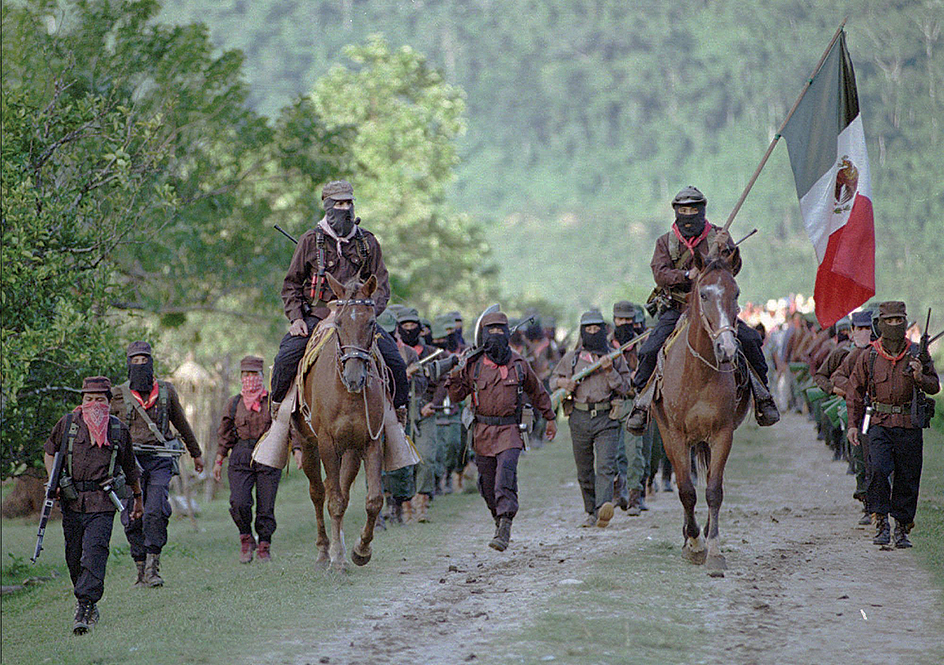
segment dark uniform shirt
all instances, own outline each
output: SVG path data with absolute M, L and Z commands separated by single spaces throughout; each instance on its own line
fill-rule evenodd
M 676 267 L 670 252 L 670 236 L 674 238 L 674 230 L 670 231 L 658 238 L 650 265 L 654 279 L 657 285 L 677 294 L 687 293 L 691 287 L 691 280 L 685 277 L 685 272 L 694 266 L 694 259 L 690 254 L 680 267 Z M 738 247 L 734 246 L 733 241 L 729 239 L 727 247 L 734 252 L 731 256 L 732 273 L 736 276 L 741 268 L 741 260 Z M 694 247 L 702 257 L 706 257 L 710 248 L 710 244 L 707 237 Z M 680 253 L 685 254 L 688 250 L 681 242 Z
M 536 411 L 548 420 L 555 420 L 555 414 L 551 407 L 550 397 L 531 367 L 519 354 L 512 352 L 512 359 L 504 366 L 507 370 L 506 377 L 502 378 L 501 367 L 488 363 L 483 354 L 473 358 L 460 370 L 448 375 L 445 385 L 452 403 L 457 404 L 473 393 L 473 378 L 476 365 L 481 365 L 476 383 L 478 390 L 478 402 L 475 406 L 477 416 L 504 417 L 515 415 L 518 401 L 517 389 L 519 384 L 517 364 L 523 371 L 523 391 Z M 492 457 L 505 450 L 525 447 L 517 424 L 501 425 L 490 425 L 480 422 L 475 422 L 473 434 L 474 449 L 477 454 Z
M 359 226 L 357 233 L 362 234 L 369 256 L 367 265 L 363 267 L 359 244 L 355 237 L 342 244 L 341 257 L 338 256 L 336 241 L 325 233 L 324 242 L 325 271 L 343 284 L 358 276 L 367 279 L 372 273 L 377 279 L 377 288 L 372 297 L 375 303 L 375 311 L 378 316 L 386 309 L 390 294 L 389 276 L 384 263 L 380 246 L 374 235 Z M 281 293 L 285 314 L 290 321 L 302 318 L 304 305 L 309 301 L 312 277 L 318 273 L 318 252 L 316 236 L 316 229 L 309 229 L 300 238 L 286 275 Z M 312 315 L 321 320 L 329 315 L 328 308 L 312 303 Z M 331 293 L 330 288 L 326 286 L 327 294 Z
M 260 402 L 260 411 L 249 410 L 245 406 L 241 394 L 237 394 L 226 402 L 220 424 L 218 428 L 218 455 L 226 458 L 233 447 L 240 441 L 250 441 L 254 443 L 264 434 L 271 424 L 271 418 L 269 404 L 269 396 L 265 395 Z
M 168 381 L 158 380 L 159 386 L 166 386 L 168 415 L 166 428 L 162 433 L 166 440 L 175 438 L 169 425 L 173 424 L 183 440 L 190 455 L 195 458 L 203 454 L 181 405 L 175 388 Z M 154 445 L 164 445 L 151 430 L 135 408 L 131 405 L 130 411 L 124 400 L 124 389 L 130 385 L 126 382 L 116 388 L 111 403 L 111 414 L 117 417 L 130 428 L 132 440 L 135 444 Z M 159 429 L 161 425 L 161 401 L 159 397 L 152 406 L 144 411 Z M 132 394 L 131 399 L 136 400 Z
M 72 419 L 79 425 L 73 445 L 71 473 L 73 481 L 92 482 L 99 482 L 107 479 L 114 446 L 118 446 L 115 471 L 123 470 L 126 482 L 129 486 L 140 478 L 131 447 L 131 437 L 128 429 L 124 424 L 120 424 L 117 442 L 111 440 L 111 427 L 110 424 L 106 443 L 100 447 L 92 443 L 88 428 L 79 413 L 72 413 Z M 75 512 L 85 513 L 100 512 L 116 512 L 115 507 L 104 492 L 97 490 L 78 492 L 79 496 L 77 501 L 66 502 L 66 508 Z M 63 416 L 56 424 L 44 445 L 45 454 L 54 455 L 64 442 L 64 435 L 67 431 L 66 422 L 67 417 Z M 63 464 L 64 474 L 69 473 L 68 460 Z M 64 452 L 67 453 L 67 439 Z
M 614 359 L 612 367 L 608 370 L 599 370 L 588 376 L 578 384 L 573 396 L 574 400 L 581 403 L 600 403 L 625 396 L 629 389 L 630 373 L 624 358 L 621 356 Z M 601 354 L 593 353 L 582 349 L 568 351 L 557 365 L 552 374 L 552 388 L 560 387 L 559 379 L 566 380 L 600 359 Z
M 856 347 L 854 346 L 845 357 L 830 378 L 833 389 L 841 391 L 843 395 L 847 395 L 849 378 L 856 361 L 859 355 L 867 350 L 870 346 L 862 347 Z
M 871 394 L 872 402 L 905 407 L 902 413 L 882 413 L 877 411 L 872 415 L 871 425 L 912 428 L 910 409 L 905 406 L 911 404 L 914 392 L 915 382 L 910 364 L 913 357 L 909 352 L 898 360 L 889 360 L 880 352 L 875 352 L 874 369 L 870 378 L 870 352 L 868 348 L 857 356 L 855 364 L 850 375 L 846 397 L 850 426 L 860 427 L 865 409 L 864 402 L 867 392 Z M 931 361 L 923 369 L 916 387 L 928 394 L 936 394 L 940 389 L 938 377 Z
M 818 387 L 828 394 L 833 392 L 834 385 L 832 379 L 833 375 L 839 368 L 846 357 L 854 347 L 852 343 L 848 342 L 840 345 L 833 349 L 824 361 L 818 367 L 813 377 L 814 381 Z

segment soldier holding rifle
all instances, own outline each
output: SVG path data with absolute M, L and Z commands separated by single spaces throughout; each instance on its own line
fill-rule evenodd
M 104 593 L 104 581 L 115 512 L 122 508 L 122 499 L 130 499 L 128 510 L 133 519 L 140 519 L 144 511 L 138 471 L 131 448 L 131 438 L 128 428 L 116 418 L 109 415 L 109 404 L 112 398 L 111 383 L 107 377 L 97 376 L 83 379 L 81 405 L 58 421 L 44 445 L 44 460 L 49 479 L 46 497 L 58 496 L 62 510 L 66 560 L 77 601 L 72 633 L 79 635 L 86 633 L 99 619 L 98 602 Z M 42 548 L 43 524 L 41 524 L 35 560 Z M 44 509 L 43 520 L 48 520 L 48 509 Z
M 129 427 L 137 461 L 140 466 L 144 496 L 144 517 L 135 517 L 127 507 L 121 517 L 137 572 L 135 587 L 160 587 L 164 582 L 160 575 L 160 554 L 167 541 L 167 526 L 172 510 L 168 499 L 170 479 L 178 473 L 177 458 L 173 451 L 179 452 L 182 446 L 171 430 L 171 424 L 179 432 L 198 472 L 203 470 L 204 464 L 201 451 L 172 383 L 154 378 L 152 348 L 146 341 L 135 341 L 130 344 L 127 351 L 129 381 L 120 385 L 111 403 L 111 413 Z
M 564 401 L 564 410 L 569 419 L 578 480 L 587 516 L 586 526 L 607 527 L 614 514 L 614 483 L 618 475 L 617 456 L 620 437 L 620 405 L 630 388 L 630 372 L 622 353 L 617 350 L 615 359 L 607 342 L 604 318 L 599 311 L 589 311 L 582 315 L 580 321 L 580 343 L 577 349 L 567 352 L 554 369 L 551 380 L 551 388 L 564 388 L 571 397 Z M 574 379 L 578 372 L 598 362 L 600 369 L 579 383 Z

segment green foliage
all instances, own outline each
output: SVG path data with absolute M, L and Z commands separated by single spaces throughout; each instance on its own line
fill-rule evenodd
M 709 218 L 717 222 L 727 215 L 840 20 L 848 15 L 848 40 L 856 71 L 873 175 L 880 294 L 906 298 L 911 305 L 944 307 L 940 277 L 927 272 L 944 258 L 944 241 L 935 213 L 944 203 L 941 119 L 944 115 L 944 55 L 940 0 L 915 0 L 891 5 L 875 0 L 747 3 L 725 0 L 698 3 L 608 0 L 445 0 L 438 2 L 299 0 L 176 0 L 166 4 L 163 15 L 172 20 L 201 18 L 224 45 L 245 50 L 254 107 L 271 112 L 338 62 L 345 44 L 361 41 L 381 27 L 392 44 L 409 44 L 443 69 L 447 81 L 465 89 L 469 125 L 450 199 L 455 208 L 491 223 L 488 238 L 501 265 L 505 291 L 566 301 L 572 310 L 626 293 L 647 292 L 652 280 L 648 267 L 653 241 L 672 221 L 668 202 L 679 188 L 694 183 L 709 195 Z M 745 299 L 763 300 L 793 291 L 811 293 L 817 263 L 802 225 L 785 147 L 779 146 L 734 226 L 736 237 L 757 225 L 762 233 L 745 245 L 745 267 L 740 280 Z

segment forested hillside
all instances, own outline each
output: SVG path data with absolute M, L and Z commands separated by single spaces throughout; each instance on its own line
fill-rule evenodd
M 253 108 L 271 117 L 298 93 L 307 93 L 331 66 L 344 61 L 340 48 L 380 31 L 395 45 L 408 44 L 423 53 L 466 93 L 468 131 L 461 144 L 461 161 L 450 197 L 453 207 L 489 223 L 489 239 L 501 264 L 505 290 L 562 299 L 573 307 L 624 293 L 641 296 L 648 291 L 650 242 L 670 221 L 669 199 L 679 187 L 694 183 L 709 195 L 709 218 L 723 220 L 842 17 L 848 16 L 848 41 L 856 70 L 874 178 L 880 295 L 904 295 L 912 304 L 943 304 L 941 278 L 927 278 L 944 253 L 939 212 L 944 206 L 942 119 L 944 115 L 944 4 L 941 0 L 837 2 L 784 0 L 756 3 L 723 0 L 682 2 L 599 0 L 167 0 L 163 20 L 206 22 L 217 45 L 244 50 Z M 734 236 L 758 226 L 762 232 L 744 248 L 750 260 L 741 280 L 745 297 L 756 299 L 812 289 L 815 259 L 802 227 L 785 147 L 780 145 L 734 226 Z

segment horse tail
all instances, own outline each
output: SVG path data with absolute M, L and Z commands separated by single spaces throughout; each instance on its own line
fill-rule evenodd
M 700 441 L 693 446 L 693 455 L 699 483 L 707 481 L 708 470 L 710 462 L 711 452 L 709 444 L 705 441 Z

